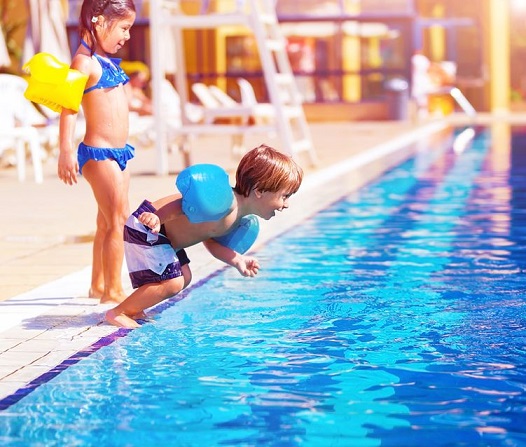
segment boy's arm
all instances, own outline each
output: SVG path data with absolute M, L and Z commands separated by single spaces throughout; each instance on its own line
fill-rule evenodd
M 253 257 L 243 255 L 229 248 L 222 245 L 213 239 L 204 240 L 203 243 L 207 250 L 217 259 L 237 269 L 242 276 L 249 276 L 251 277 L 256 276 L 260 268 L 258 260 Z

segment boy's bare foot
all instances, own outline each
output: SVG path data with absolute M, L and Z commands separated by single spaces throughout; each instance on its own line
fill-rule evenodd
M 148 318 L 147 314 L 143 311 L 140 312 L 130 317 L 134 320 L 144 319 L 148 319 Z
M 141 327 L 135 320 L 121 313 L 121 314 L 116 313 L 114 309 L 108 310 L 105 315 L 105 318 L 107 322 L 115 326 L 124 328 L 133 329 Z

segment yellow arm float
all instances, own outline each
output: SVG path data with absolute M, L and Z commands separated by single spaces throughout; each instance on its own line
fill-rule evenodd
M 48 53 L 36 53 L 22 68 L 30 75 L 28 79 L 28 86 L 24 94 L 25 97 L 31 101 L 45 106 L 56 112 L 60 113 L 63 107 L 78 112 L 82 99 L 84 89 L 88 79 L 88 75 L 71 68 L 66 64 L 61 62 L 54 56 Z

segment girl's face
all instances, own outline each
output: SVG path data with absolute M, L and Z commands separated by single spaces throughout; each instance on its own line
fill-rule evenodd
M 99 44 L 104 52 L 108 54 L 114 54 L 123 47 L 126 42 L 130 39 L 130 30 L 135 20 L 136 14 L 132 11 L 126 18 L 118 20 L 110 24 L 106 21 L 102 23 L 98 34 L 99 40 Z

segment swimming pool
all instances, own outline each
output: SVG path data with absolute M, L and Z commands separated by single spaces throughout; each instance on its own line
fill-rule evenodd
M 510 135 L 511 144 L 493 142 L 491 129 L 480 129 L 467 149 L 456 152 L 451 144 L 422 152 L 359 191 L 345 195 L 292 230 L 270 241 L 257 252 L 263 267 L 257 280 L 246 280 L 229 268 L 194 286 L 183 301 L 165 305 L 153 323 L 131 332 L 122 331 L 72 358 L 43 377 L 27 392 L 2 401 L 4 410 L 0 412 L 0 441 L 2 445 L 214 446 L 218 445 L 331 446 L 526 445 L 526 326 L 525 305 L 526 131 Z

